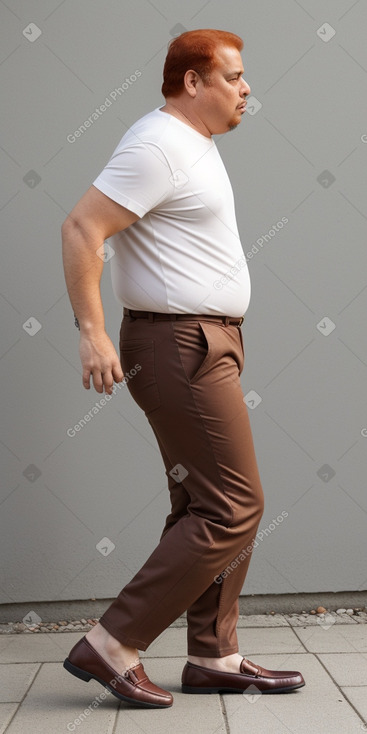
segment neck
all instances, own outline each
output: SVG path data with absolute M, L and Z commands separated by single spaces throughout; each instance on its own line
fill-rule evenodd
M 184 105 L 179 103 L 179 102 L 175 104 L 168 100 L 166 100 L 165 106 L 161 108 L 161 110 L 179 119 L 187 124 L 198 132 L 206 137 L 210 138 L 211 134 L 206 126 L 199 118 L 195 120 L 195 115 L 188 116 L 184 110 Z

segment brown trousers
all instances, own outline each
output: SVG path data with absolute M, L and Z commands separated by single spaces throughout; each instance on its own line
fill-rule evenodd
M 264 498 L 256 460 L 248 414 L 239 378 L 245 362 L 241 329 L 235 325 L 225 325 L 221 319 L 203 316 L 198 320 L 159 321 L 154 319 L 123 317 L 120 334 L 120 354 L 122 369 L 129 377 L 128 388 L 133 398 L 145 413 L 156 438 L 165 465 L 171 501 L 171 511 L 167 518 L 159 543 L 146 562 L 100 618 L 101 625 L 123 644 L 145 650 L 153 640 L 187 609 L 188 654 L 209 657 L 220 657 L 238 652 L 236 626 L 238 618 L 238 600 L 247 572 L 259 522 L 264 511 Z

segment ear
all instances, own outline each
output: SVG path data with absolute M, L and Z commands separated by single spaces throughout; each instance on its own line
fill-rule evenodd
M 185 88 L 188 93 L 192 98 L 196 97 L 197 91 L 197 84 L 200 78 L 196 71 L 192 70 L 188 70 L 185 74 L 184 79 L 184 84 Z

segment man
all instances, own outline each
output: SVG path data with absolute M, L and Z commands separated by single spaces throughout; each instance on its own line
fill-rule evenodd
M 137 655 L 187 609 L 188 657 L 182 676 L 182 691 L 190 693 L 255 690 L 266 693 L 288 691 L 305 685 L 301 674 L 294 671 L 268 671 L 239 655 L 237 638 L 238 598 L 244 582 L 264 504 L 248 416 L 240 383 L 244 360 L 241 325 L 250 300 L 250 280 L 238 234 L 231 185 L 212 136 L 238 127 L 251 89 L 243 78 L 242 40 L 235 34 L 214 30 L 197 30 L 184 33 L 171 42 L 165 63 L 162 91 L 167 103 L 137 121 L 121 140 L 106 167 L 69 215 L 62 226 L 64 267 L 69 296 L 80 328 L 80 349 L 84 388 L 89 389 L 91 375 L 95 391 L 111 394 L 114 382 L 119 383 L 127 373 L 129 391 L 146 415 L 157 440 L 166 469 L 172 506 L 158 545 L 136 576 L 127 584 L 96 625 L 73 648 L 63 666 L 82 680 L 96 679 L 123 700 L 151 707 L 172 706 L 173 697 L 148 680 Z M 105 239 L 112 237 L 115 254 L 111 260 L 112 282 L 116 298 L 124 307 L 120 335 L 120 362 L 105 328 L 99 285 L 103 263 L 95 254 Z

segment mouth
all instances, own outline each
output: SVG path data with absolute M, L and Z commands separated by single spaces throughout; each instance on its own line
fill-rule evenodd
M 242 104 L 238 106 L 238 109 L 243 112 L 244 112 L 247 105 L 247 102 L 246 102 L 242 103 Z

